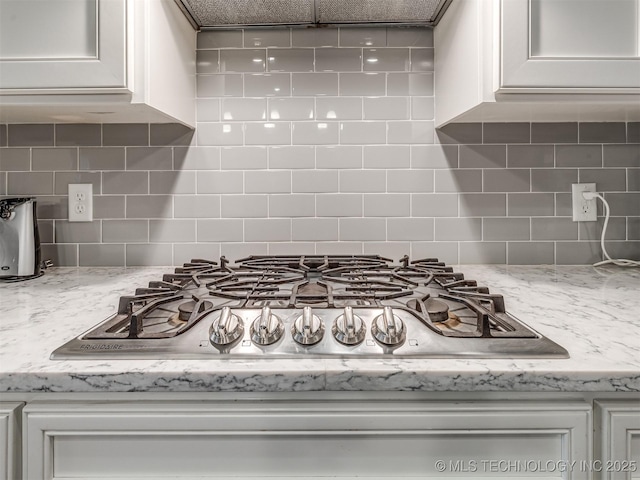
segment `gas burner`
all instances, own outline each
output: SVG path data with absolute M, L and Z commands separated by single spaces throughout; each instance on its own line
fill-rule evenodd
M 301 255 L 297 256 L 249 256 L 231 264 L 222 256 L 218 262 L 196 258 L 146 286 L 136 289 L 134 295 L 120 297 L 118 312 L 85 334 L 70 341 L 52 354 L 53 359 L 95 358 L 245 358 L 369 358 L 568 357 L 564 349 L 516 319 L 506 311 L 504 298 L 434 258 L 411 260 L 406 255 L 397 263 L 377 255 Z
M 198 308 L 197 312 L 199 313 L 205 310 L 209 310 L 213 307 L 213 303 L 209 301 L 205 301 L 199 302 L 196 300 L 190 300 L 182 303 L 178 306 L 178 320 L 186 323 L 190 318 L 194 311 Z

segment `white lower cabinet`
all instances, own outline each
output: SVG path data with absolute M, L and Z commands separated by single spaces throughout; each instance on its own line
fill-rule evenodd
M 367 400 L 364 394 L 360 400 L 281 400 L 199 401 L 65 402 L 33 402 L 24 407 L 24 478 L 29 479 L 194 478 L 365 478 L 369 479 L 418 478 L 555 478 L 588 479 L 591 473 L 567 467 L 591 462 L 592 429 L 591 404 L 578 401 L 431 401 Z
M 604 400 L 595 402 L 595 429 L 596 435 L 595 454 L 603 479 L 640 479 L 640 401 L 634 400 L 627 401 L 619 400 Z
M 20 429 L 19 425 L 20 417 L 19 411 L 23 404 L 15 402 L 0 402 L 0 480 L 14 480 L 20 478 Z

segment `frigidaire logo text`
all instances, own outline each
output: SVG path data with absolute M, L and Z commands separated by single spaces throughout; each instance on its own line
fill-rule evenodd
M 119 350 L 123 348 L 124 347 L 120 344 L 99 344 L 95 345 L 81 345 L 80 349 L 89 350 Z

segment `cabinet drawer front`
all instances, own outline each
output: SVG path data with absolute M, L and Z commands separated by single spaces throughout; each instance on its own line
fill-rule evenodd
M 57 0 L 49 0 L 44 2 L 28 2 L 18 1 L 0 2 L 0 17 L 5 37 L 3 43 L 6 47 L 0 51 L 0 89 L 15 90 L 90 88 L 122 88 L 126 86 L 126 47 L 127 21 L 126 0 L 85 0 L 81 2 L 72 2 Z M 43 26 L 42 22 L 30 23 L 25 21 L 34 16 L 32 9 L 40 6 L 51 13 L 51 21 Z M 9 38 L 12 32 L 23 23 L 28 23 L 28 30 L 15 38 Z M 84 28 L 78 28 L 78 22 L 85 22 Z M 61 11 L 69 14 L 61 16 Z M 67 26 L 64 22 L 73 22 Z
M 25 410 L 26 442 L 28 453 L 25 457 L 26 478 L 115 478 L 149 476 L 155 478 L 227 478 L 306 478 L 310 476 L 338 478 L 402 478 L 406 477 L 435 478 L 451 477 L 472 478 L 566 478 L 566 465 L 589 460 L 590 429 L 590 406 L 582 403 L 480 402 L 460 402 L 448 404 L 425 402 L 364 402 L 356 405 L 345 402 L 327 402 L 320 404 L 287 401 L 268 403 L 252 402 L 243 404 L 134 402 L 111 405 L 69 404 L 30 404 Z M 586 473 L 575 471 L 571 479 L 588 478 Z

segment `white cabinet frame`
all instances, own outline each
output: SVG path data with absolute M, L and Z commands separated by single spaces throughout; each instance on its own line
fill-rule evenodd
M 442 442 L 461 447 L 454 457 L 463 460 L 482 453 L 516 457 L 554 459 L 564 462 L 591 460 L 591 405 L 585 402 L 475 401 L 370 401 L 363 395 L 363 401 L 314 401 L 270 400 L 179 402 L 148 401 L 103 403 L 81 402 L 32 402 L 24 410 L 24 480 L 75 477 L 102 479 L 135 477 L 141 469 L 156 478 L 201 478 L 214 472 L 217 478 L 300 478 L 309 475 L 321 478 L 404 478 L 407 473 L 425 478 L 443 478 L 434 465 L 434 451 Z M 585 480 L 590 476 L 585 472 L 556 472 L 522 477 Z M 123 450 L 112 472 L 108 471 L 111 460 L 101 460 L 100 453 L 113 448 Z M 153 462 L 156 447 L 162 452 L 174 454 L 176 465 L 165 462 L 159 467 Z M 298 464 L 290 469 L 287 465 L 297 453 L 313 464 L 302 474 Z M 147 463 L 128 470 L 126 452 L 141 452 L 140 460 Z M 494 449 L 501 446 L 511 451 L 501 455 Z M 542 451 L 526 451 L 534 444 Z M 488 478 L 480 469 L 474 476 Z M 404 455 L 404 464 L 393 461 Z M 148 443 L 154 443 L 154 449 L 148 450 Z M 240 455 L 234 447 L 244 448 Z M 87 463 L 87 457 L 99 463 Z
M 65 58 L 56 58 L 36 59 L 38 58 L 0 60 L 0 93 L 10 93 L 15 95 L 23 93 L 34 93 L 34 90 L 43 90 L 63 88 L 71 91 L 75 89 L 94 89 L 98 88 L 121 89 L 127 87 L 127 63 L 126 0 L 94 0 L 97 4 L 97 57 L 89 57 L 69 59 Z M 50 67 L 55 63 L 55 68 Z
M 555 57 L 535 57 L 531 55 L 531 31 L 530 27 L 531 9 L 531 0 L 501 0 L 501 52 L 500 91 L 539 92 L 541 88 L 547 93 L 558 89 L 563 93 L 640 93 L 640 57 L 625 58 L 617 58 L 583 57 L 579 58 Z
M 20 447 L 20 427 L 19 423 L 20 417 L 18 411 L 23 405 L 22 403 L 10 402 L 0 402 L 0 480 L 15 480 L 20 478 L 20 458 L 21 454 Z
M 594 402 L 594 425 L 596 433 L 594 449 L 596 459 L 600 461 L 602 480 L 616 480 L 640 478 L 640 400 L 603 400 Z M 634 444 L 636 449 L 632 450 Z

